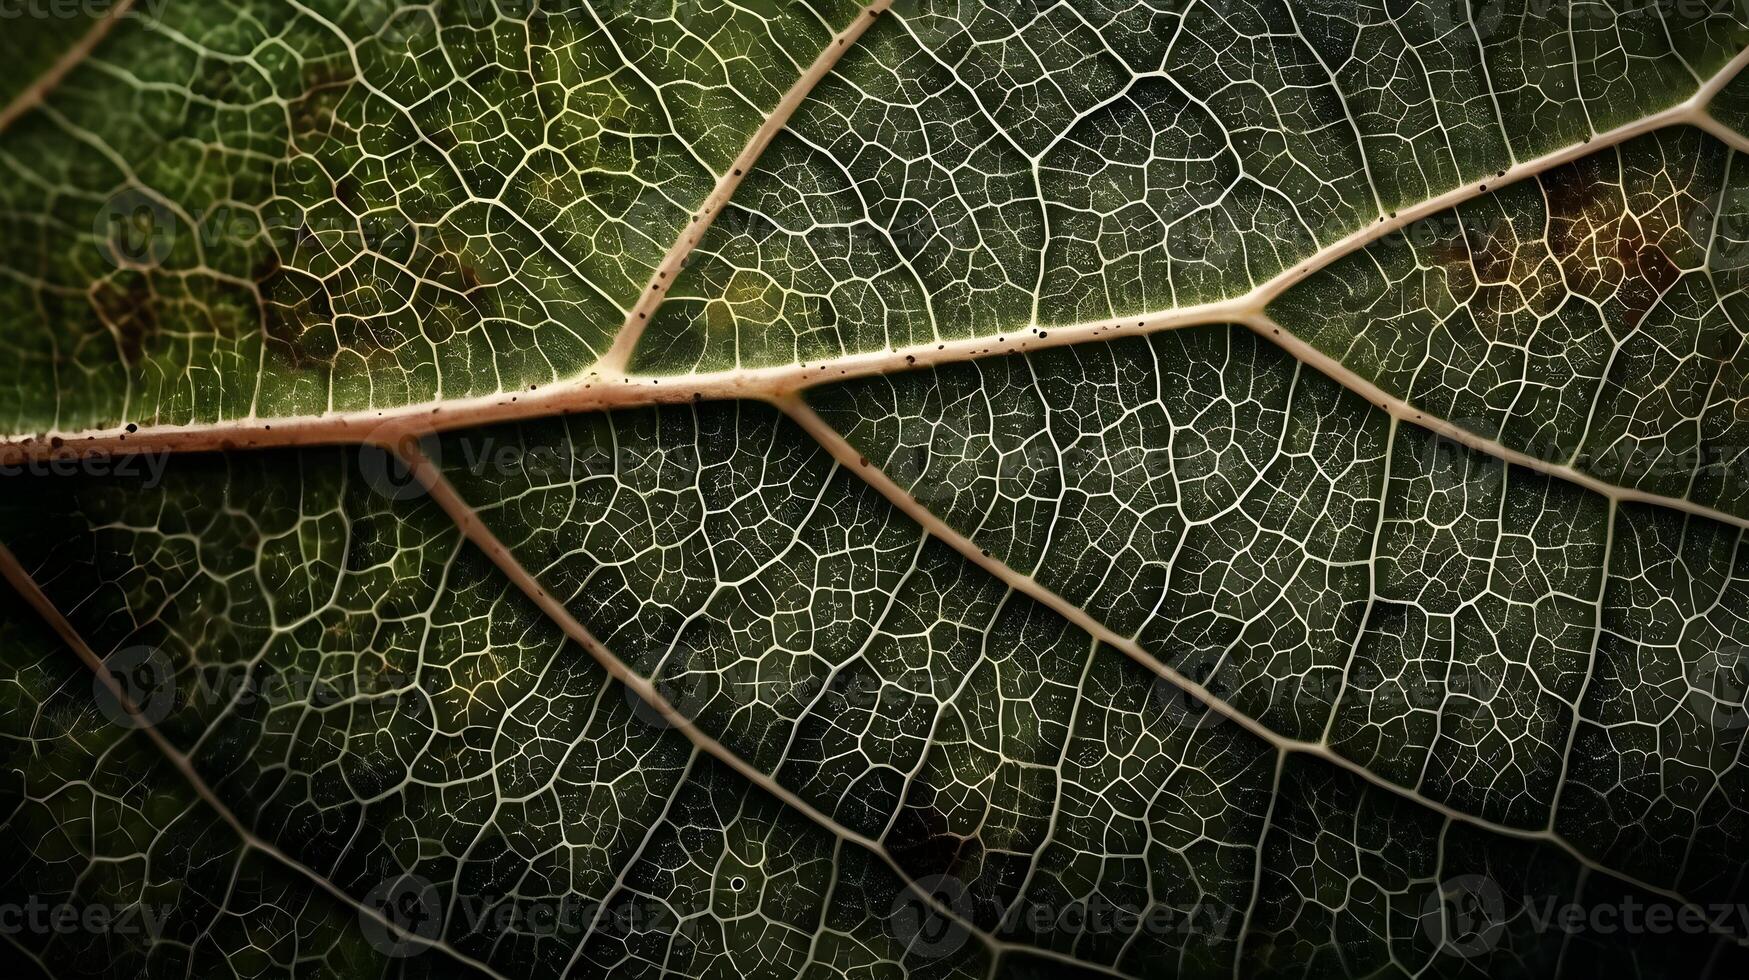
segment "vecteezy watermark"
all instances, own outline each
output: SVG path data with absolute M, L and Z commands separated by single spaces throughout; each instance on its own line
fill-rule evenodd
M 161 485 L 171 457 L 169 450 L 148 450 L 126 454 L 57 452 L 41 456 L 23 456 L 7 461 L 0 461 L 0 477 L 21 476 L 66 477 L 84 476 L 135 481 L 134 487 L 143 490 L 153 489 Z
M 950 875 L 929 875 L 916 880 L 910 889 L 900 889 L 889 910 L 890 929 L 909 955 L 925 959 L 937 959 L 951 955 L 966 945 L 972 937 L 967 925 L 971 917 L 973 901 L 963 881 Z
M 722 689 L 731 697 L 736 686 L 725 679 L 713 678 L 711 674 L 703 672 L 690 672 L 663 678 L 651 682 L 647 690 L 625 684 L 625 698 L 635 717 L 649 727 L 663 729 L 698 719 Z
M 1484 955 L 1499 947 L 1509 931 L 1535 934 L 1598 935 L 1638 935 L 1703 934 L 1722 928 L 1740 934 L 1749 928 L 1749 903 L 1682 904 L 1618 894 L 1605 901 L 1588 901 L 1533 894 L 1511 896 L 1491 875 L 1469 874 L 1440 881 L 1422 905 L 1422 933 L 1445 955 L 1466 959 Z
M 1156 676 L 1150 688 L 1149 698 L 1175 727 L 1199 730 L 1221 724 L 1229 720 L 1229 716 L 1214 708 L 1203 695 L 1164 676 Z M 1185 678 L 1216 699 L 1222 699 L 1231 692 L 1226 689 L 1225 674 L 1218 671 L 1216 662 L 1206 660 L 1181 671 Z
M 1440 428 L 1400 431 L 1392 451 L 1401 472 L 1408 474 L 1412 479 L 1425 481 L 1427 490 L 1434 494 L 1447 494 L 1462 490 L 1466 496 L 1487 499 L 1505 484 L 1507 473 L 1506 464 L 1466 444 L 1467 439 L 1485 443 L 1497 440 L 1500 434 L 1495 420 L 1476 417 L 1461 417 L 1449 420 Z
M 32 894 L 21 902 L 0 902 L 0 935 L 70 935 L 79 933 L 137 937 L 155 939 L 162 934 L 163 925 L 174 911 L 173 906 L 132 903 L 79 903 L 63 900 L 49 900 Z
M 134 645 L 113 652 L 104 661 L 107 677 L 101 674 L 93 677 L 93 695 L 99 711 L 108 721 L 126 728 L 143 728 L 156 725 L 169 717 L 177 702 L 177 687 L 175 670 L 169 659 L 158 649 L 145 645 Z
M 481 435 L 459 434 L 441 437 L 435 433 L 410 431 L 393 422 L 378 428 L 364 438 L 359 451 L 359 471 L 371 489 L 393 501 L 422 497 L 428 490 L 408 462 L 423 457 L 436 472 L 447 470 L 477 478 L 513 478 L 516 482 L 537 485 L 560 482 L 571 484 L 617 472 L 617 458 L 603 447 L 565 443 L 526 443 L 492 434 Z
M 23 20 L 100 20 L 124 12 L 129 16 L 157 19 L 170 0 L 0 0 L 0 23 Z
M 437 889 L 431 881 L 416 875 L 402 875 L 384 881 L 370 891 L 360 905 L 360 929 L 368 943 L 387 958 L 403 958 L 423 952 L 442 936 L 444 911 Z
M 139 644 L 119 649 L 104 658 L 109 677 L 93 677 L 93 693 L 99 711 L 107 720 L 130 729 L 159 724 L 177 710 L 240 709 L 264 705 L 268 710 L 288 706 L 323 709 L 342 704 L 363 704 L 404 713 L 421 713 L 429 709 L 429 699 L 417 676 L 392 669 L 331 670 L 323 673 L 288 669 L 187 670 L 180 677 L 169 655 L 154 646 Z
M 139 188 L 128 187 L 109 198 L 94 220 L 93 232 L 106 259 L 115 266 L 128 269 L 151 269 L 163 264 L 173 251 L 178 221 L 170 205 L 162 198 Z
M 606 903 L 574 894 L 538 897 L 472 893 L 445 896 L 430 879 L 407 872 L 382 881 L 366 895 L 359 907 L 361 931 L 376 951 L 395 959 L 422 954 L 445 936 L 486 936 L 494 939 L 511 934 L 540 938 L 585 936 L 691 935 L 708 908 L 688 909 L 663 898 L 622 892 Z M 722 882 L 723 888 L 746 883 L 743 878 Z
M 1048 903 L 1029 903 L 1015 908 L 1004 923 L 1007 928 L 1020 927 L 1029 934 L 1038 935 L 1053 933 L 1081 936 L 1189 936 L 1232 937 L 1231 929 L 1239 922 L 1239 910 L 1228 904 L 1201 901 L 1185 909 L 1162 903 L 1144 906 L 1113 901 L 1096 892 L 1090 897 L 1059 906 Z
M 365 483 L 377 494 L 393 501 L 412 500 L 423 496 L 429 491 L 416 468 L 421 460 L 430 465 L 434 471 L 440 470 L 440 443 L 436 434 L 408 432 L 391 425 L 372 432 L 361 444 L 358 451 L 358 470 Z
M 1033 936 L 1109 937 L 1118 942 L 1139 936 L 1157 938 L 1194 936 L 1232 938 L 1242 920 L 1240 910 L 1229 904 L 1211 901 L 1181 907 L 1162 902 L 1134 903 L 1114 900 L 1097 891 L 1085 897 L 1058 901 L 1022 901 L 1003 907 L 989 894 L 977 898 L 967 884 L 956 876 L 939 874 L 922 877 L 896 894 L 887 916 L 894 937 L 902 944 L 909 956 L 936 960 L 957 953 L 969 942 L 981 912 L 989 919 L 1000 919 L 999 932 Z
M 1436 890 L 1423 903 L 1421 920 L 1424 933 L 1445 952 L 1463 958 L 1478 956 L 1494 948 L 1506 926 L 1506 904 L 1503 892 L 1492 879 L 1484 875 L 1464 875 L 1440 882 Z

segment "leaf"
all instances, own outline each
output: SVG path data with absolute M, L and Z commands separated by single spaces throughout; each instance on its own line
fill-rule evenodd
M 1744 652 L 1749 649 L 1743 282 L 1749 24 L 1735 8 L 1675 5 L 1264 2 L 840 3 L 255 3 L 209 8 L 143 1 L 69 19 L 34 16 L 0 44 L 23 69 L 0 119 L 0 332 L 16 355 L 0 368 L 0 732 L 6 747 L 0 948 L 44 976 L 941 977 L 1734 976 L 1749 968 Z

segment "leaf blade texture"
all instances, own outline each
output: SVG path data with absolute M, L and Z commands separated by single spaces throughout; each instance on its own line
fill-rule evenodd
M 20 66 L 0 112 L 0 482 L 0 716 L 6 747 L 4 953 L 44 976 L 633 977 L 1735 977 L 1749 964 L 1749 789 L 1741 756 L 1749 723 L 1749 393 L 1744 349 L 1749 18 L 1732 5 L 906 0 L 345 3 L 260 0 L 218 8 L 163 0 L 24 18 L 0 45 Z

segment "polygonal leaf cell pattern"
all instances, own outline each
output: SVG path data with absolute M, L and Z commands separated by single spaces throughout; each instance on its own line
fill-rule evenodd
M 1733 977 L 1749 975 L 1749 77 L 1749 14 L 1738 3 L 1577 0 L 600 0 L 119 0 L 17 5 L 0 42 L 0 564 L 0 958 L 42 977 L 946 978 Z

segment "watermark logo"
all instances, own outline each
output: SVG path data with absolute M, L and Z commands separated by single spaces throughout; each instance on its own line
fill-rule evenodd
M 1164 676 L 1156 676 L 1151 687 L 1149 697 L 1175 727 L 1182 729 L 1200 730 L 1221 725 L 1229 720 L 1228 715 L 1214 708 L 1203 695 Z M 1183 672 L 1186 679 L 1198 685 L 1213 698 L 1220 699 L 1230 693 L 1225 682 L 1225 676 L 1214 661 L 1204 661 Z
M 678 939 L 699 938 L 699 924 L 711 910 L 674 901 L 671 896 L 659 897 L 616 895 L 612 902 L 597 901 L 574 893 L 537 897 L 501 893 L 456 893 L 446 902 L 429 878 L 405 872 L 374 887 L 360 904 L 360 930 L 374 949 L 391 958 L 409 958 L 422 955 L 446 937 L 483 937 L 494 941 L 508 934 L 556 941 L 581 935 L 628 937 L 658 935 Z
M 770 707 L 787 694 L 793 695 L 802 688 L 783 677 L 762 682 L 757 661 L 739 659 L 719 669 L 704 665 L 675 670 L 652 681 L 651 690 L 680 719 L 691 721 L 698 719 L 709 709 L 736 711 L 751 706 Z M 667 728 L 674 724 L 656 705 L 628 686 L 626 696 L 635 716 L 652 727 Z
M 117 267 L 127 269 L 153 269 L 164 263 L 170 256 L 176 236 L 177 219 L 172 210 L 162 199 L 137 188 L 127 188 L 112 196 L 99 211 L 94 222 L 93 231 L 106 260 Z
M 657 704 L 631 685 L 624 685 L 626 699 L 636 719 L 653 728 L 662 729 L 676 726 L 682 721 L 693 721 L 709 705 L 719 685 L 708 672 L 688 671 L 671 677 L 657 679 L 650 684 L 651 693 L 668 707 L 675 718 L 662 711 Z
M 151 490 L 161 485 L 170 462 L 171 451 L 167 450 L 114 454 L 104 452 L 85 454 L 74 452 L 59 452 L 43 456 L 26 456 L 0 463 L 0 477 L 17 476 L 50 477 L 92 477 L 131 481 L 138 490 Z
M 1504 894 L 1494 880 L 1486 875 L 1472 874 L 1444 880 L 1424 903 L 1421 916 L 1424 933 L 1446 954 L 1466 959 L 1485 954 L 1497 946 L 1505 929 L 1506 905 Z
M 385 426 L 373 431 L 359 447 L 358 466 L 361 477 L 373 492 L 391 501 L 403 501 L 421 498 L 429 492 L 426 485 L 419 477 L 415 462 L 422 457 L 435 469 L 440 469 L 440 446 L 438 437 L 432 433 L 417 434 L 392 426 Z
M 145 937 L 155 940 L 162 935 L 164 924 L 174 912 L 170 905 L 121 904 L 97 904 L 83 905 L 62 901 L 50 901 L 33 894 L 21 902 L 0 903 L 0 935 L 71 935 L 80 933 L 115 936 Z
M 1704 905 L 1678 904 L 1621 893 L 1602 901 L 1565 900 L 1557 896 L 1523 894 L 1509 901 L 1499 884 L 1487 874 L 1471 874 L 1445 879 L 1424 902 L 1421 919 L 1423 931 L 1443 955 L 1468 959 L 1486 954 L 1502 945 L 1508 922 L 1518 923 L 1519 930 L 1529 934 L 1602 935 L 1664 935 L 1676 933 L 1696 935 L 1720 929 L 1739 934 L 1749 925 L 1749 905 L 1722 903 Z
M 1503 485 L 1506 477 L 1506 464 L 1470 446 L 1468 441 L 1495 442 L 1500 434 L 1499 425 L 1493 420 L 1479 417 L 1461 417 L 1449 420 L 1448 426 L 1412 432 L 1414 441 L 1406 444 L 1409 433 L 1400 429 L 1394 453 L 1404 457 L 1403 465 L 1413 478 L 1425 480 L 1430 491 L 1435 494 L 1491 495 Z
M 262 705 L 268 710 L 291 706 L 323 710 L 341 704 L 354 704 L 361 710 L 423 715 L 435 710 L 417 674 L 393 669 L 343 669 L 318 672 L 261 667 L 247 671 L 189 670 L 180 679 L 171 658 L 158 649 L 140 644 L 112 653 L 105 662 L 115 688 L 100 676 L 93 679 L 94 698 L 101 714 L 111 722 L 129 728 L 141 728 L 161 723 L 176 709 L 199 712 L 217 708 L 236 710 Z
M 613 453 L 601 447 L 566 443 L 529 443 L 496 435 L 455 434 L 445 439 L 433 431 L 413 429 L 402 423 L 392 422 L 378 426 L 364 437 L 359 448 L 359 469 L 364 480 L 374 491 L 393 501 L 421 497 L 428 491 L 407 460 L 424 457 L 438 473 L 447 470 L 493 481 L 508 479 L 520 485 L 572 484 L 617 472 L 619 462 Z
M 373 948 L 389 958 L 403 958 L 423 952 L 440 938 L 442 930 L 442 905 L 435 885 L 425 878 L 415 875 L 403 875 L 385 881 L 369 892 L 360 907 L 360 930 Z
M 22 20 L 98 20 L 114 16 L 125 11 L 127 16 L 156 20 L 169 0 L 136 0 L 130 3 L 126 0 L 0 0 L 0 23 Z
M 916 880 L 912 888 L 903 890 L 896 896 L 888 915 L 893 932 L 908 953 L 924 959 L 939 959 L 959 951 L 971 938 L 965 923 L 971 919 L 972 899 L 964 883 L 951 875 L 930 875 Z
M 99 712 L 112 723 L 128 728 L 152 727 L 167 719 L 176 706 L 177 690 L 175 670 L 169 659 L 159 649 L 145 645 L 135 645 L 115 651 L 105 659 L 105 667 L 114 687 L 101 674 L 93 678 L 93 693 Z

